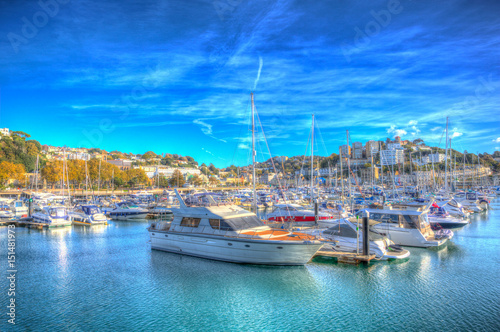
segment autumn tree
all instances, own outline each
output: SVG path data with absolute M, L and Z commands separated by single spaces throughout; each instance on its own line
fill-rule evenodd
M 195 186 L 199 186 L 202 185 L 203 182 L 200 176 L 196 174 L 189 178 L 189 183 Z
M 24 178 L 25 174 L 25 170 L 24 165 L 20 164 L 15 164 L 11 162 L 6 161 L 2 161 L 1 163 L 0 161 L 0 184 L 5 185 L 8 181 L 9 180 L 16 180 L 21 182 Z
M 176 187 L 174 186 L 181 187 L 185 184 L 185 182 L 184 177 L 180 171 L 176 169 L 173 173 L 169 180 L 169 183 L 171 187 Z
M 129 169 L 125 171 L 125 174 L 127 178 L 128 182 L 129 185 L 133 186 L 139 184 L 149 184 L 150 181 L 146 174 L 144 170 L 139 168 L 135 168 L 133 169 Z
M 213 176 L 212 175 L 209 179 L 209 184 L 215 186 L 219 184 L 221 182 L 218 179 Z
M 62 179 L 62 169 L 63 163 L 60 161 L 51 161 L 53 162 L 48 162 L 41 170 L 41 174 L 44 179 L 53 186 L 56 183 Z

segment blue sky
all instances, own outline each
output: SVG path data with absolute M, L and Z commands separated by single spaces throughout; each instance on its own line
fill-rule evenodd
M 450 134 L 456 149 L 491 153 L 500 147 L 500 3 L 496 1 L 321 1 L 246 1 L 242 0 L 192 1 L 92 1 L 61 0 L 23 1 L 0 1 L 0 127 L 26 131 L 43 144 L 95 147 L 137 153 L 153 150 L 157 153 L 175 153 L 192 156 L 200 162 L 211 162 L 220 167 L 232 164 L 244 165 L 250 163 L 250 92 L 254 91 L 257 111 L 272 155 L 298 155 L 305 154 L 313 112 L 317 120 L 315 154 L 324 155 L 338 151 L 338 146 L 345 143 L 345 131 L 349 130 L 353 142 L 399 136 L 405 139 L 423 138 L 428 144 L 445 146 L 442 137 L 446 116 L 450 116 Z M 259 133 L 258 161 L 269 158 L 266 145 Z

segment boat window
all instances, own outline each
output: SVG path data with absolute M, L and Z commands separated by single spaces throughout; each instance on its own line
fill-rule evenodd
M 212 229 L 216 229 L 216 230 L 220 229 L 220 219 L 209 219 L 209 223 L 212 228 Z
M 471 193 L 468 193 L 467 195 L 467 199 L 470 200 L 474 200 L 476 199 L 475 194 Z
M 415 229 L 419 228 L 419 223 L 418 216 L 412 215 L 400 215 L 401 221 L 406 227 L 404 228 L 408 228 Z
M 180 226 L 189 227 L 198 227 L 199 224 L 201 220 L 201 218 L 195 218 L 187 217 L 183 217 L 182 222 L 181 220 Z
M 255 215 L 240 217 L 228 219 L 220 220 L 220 230 L 228 230 L 233 231 L 247 229 L 257 227 L 264 226 L 263 222 Z
M 399 223 L 399 215 L 395 214 L 385 214 L 375 213 L 371 213 L 369 218 L 380 222 L 389 223 Z

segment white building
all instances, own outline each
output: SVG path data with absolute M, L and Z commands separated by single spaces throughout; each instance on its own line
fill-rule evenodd
M 363 146 L 361 142 L 353 142 L 352 147 L 352 157 L 355 159 L 361 159 L 363 154 Z
M 390 150 L 381 150 L 380 153 L 381 165 L 393 165 L 401 163 L 405 162 L 404 161 L 404 150 L 400 149 L 394 149 Z
M 0 128 L 0 133 L 5 136 L 10 136 L 10 130 L 7 128 Z
M 179 170 L 183 176 L 190 175 L 201 174 L 200 170 L 196 168 L 192 168 L 182 167 L 177 168 L 166 166 L 161 165 L 157 166 L 134 166 L 134 168 L 138 168 L 143 169 L 148 177 L 152 178 L 158 175 L 163 177 L 170 178 L 173 174 L 175 170 Z
M 67 155 L 67 159 L 72 160 L 90 160 L 90 154 L 86 153 L 68 153 Z
M 388 150 L 401 149 L 401 144 L 399 143 L 387 143 L 387 148 Z
M 372 155 L 372 154 L 377 153 L 379 150 L 379 142 L 371 140 L 367 142 L 366 143 L 365 147 L 366 151 L 366 155 L 369 159 Z

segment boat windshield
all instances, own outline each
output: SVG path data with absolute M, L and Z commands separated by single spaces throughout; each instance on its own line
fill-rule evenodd
M 58 209 L 51 209 L 49 213 L 51 217 L 64 217 L 66 214 L 66 210 L 61 208 L 56 208 Z
M 256 227 L 264 226 L 263 222 L 255 215 L 239 217 L 227 219 L 209 219 L 209 222 L 212 228 L 224 231 L 234 231 L 248 229 Z
M 344 224 L 339 224 L 341 225 L 334 226 L 324 231 L 325 234 L 338 236 L 342 237 L 353 238 L 357 238 L 357 232 L 354 230 L 348 225 Z
M 86 214 L 91 215 L 99 213 L 101 213 L 100 209 L 98 207 L 94 206 L 90 207 L 83 207 L 83 210 Z

